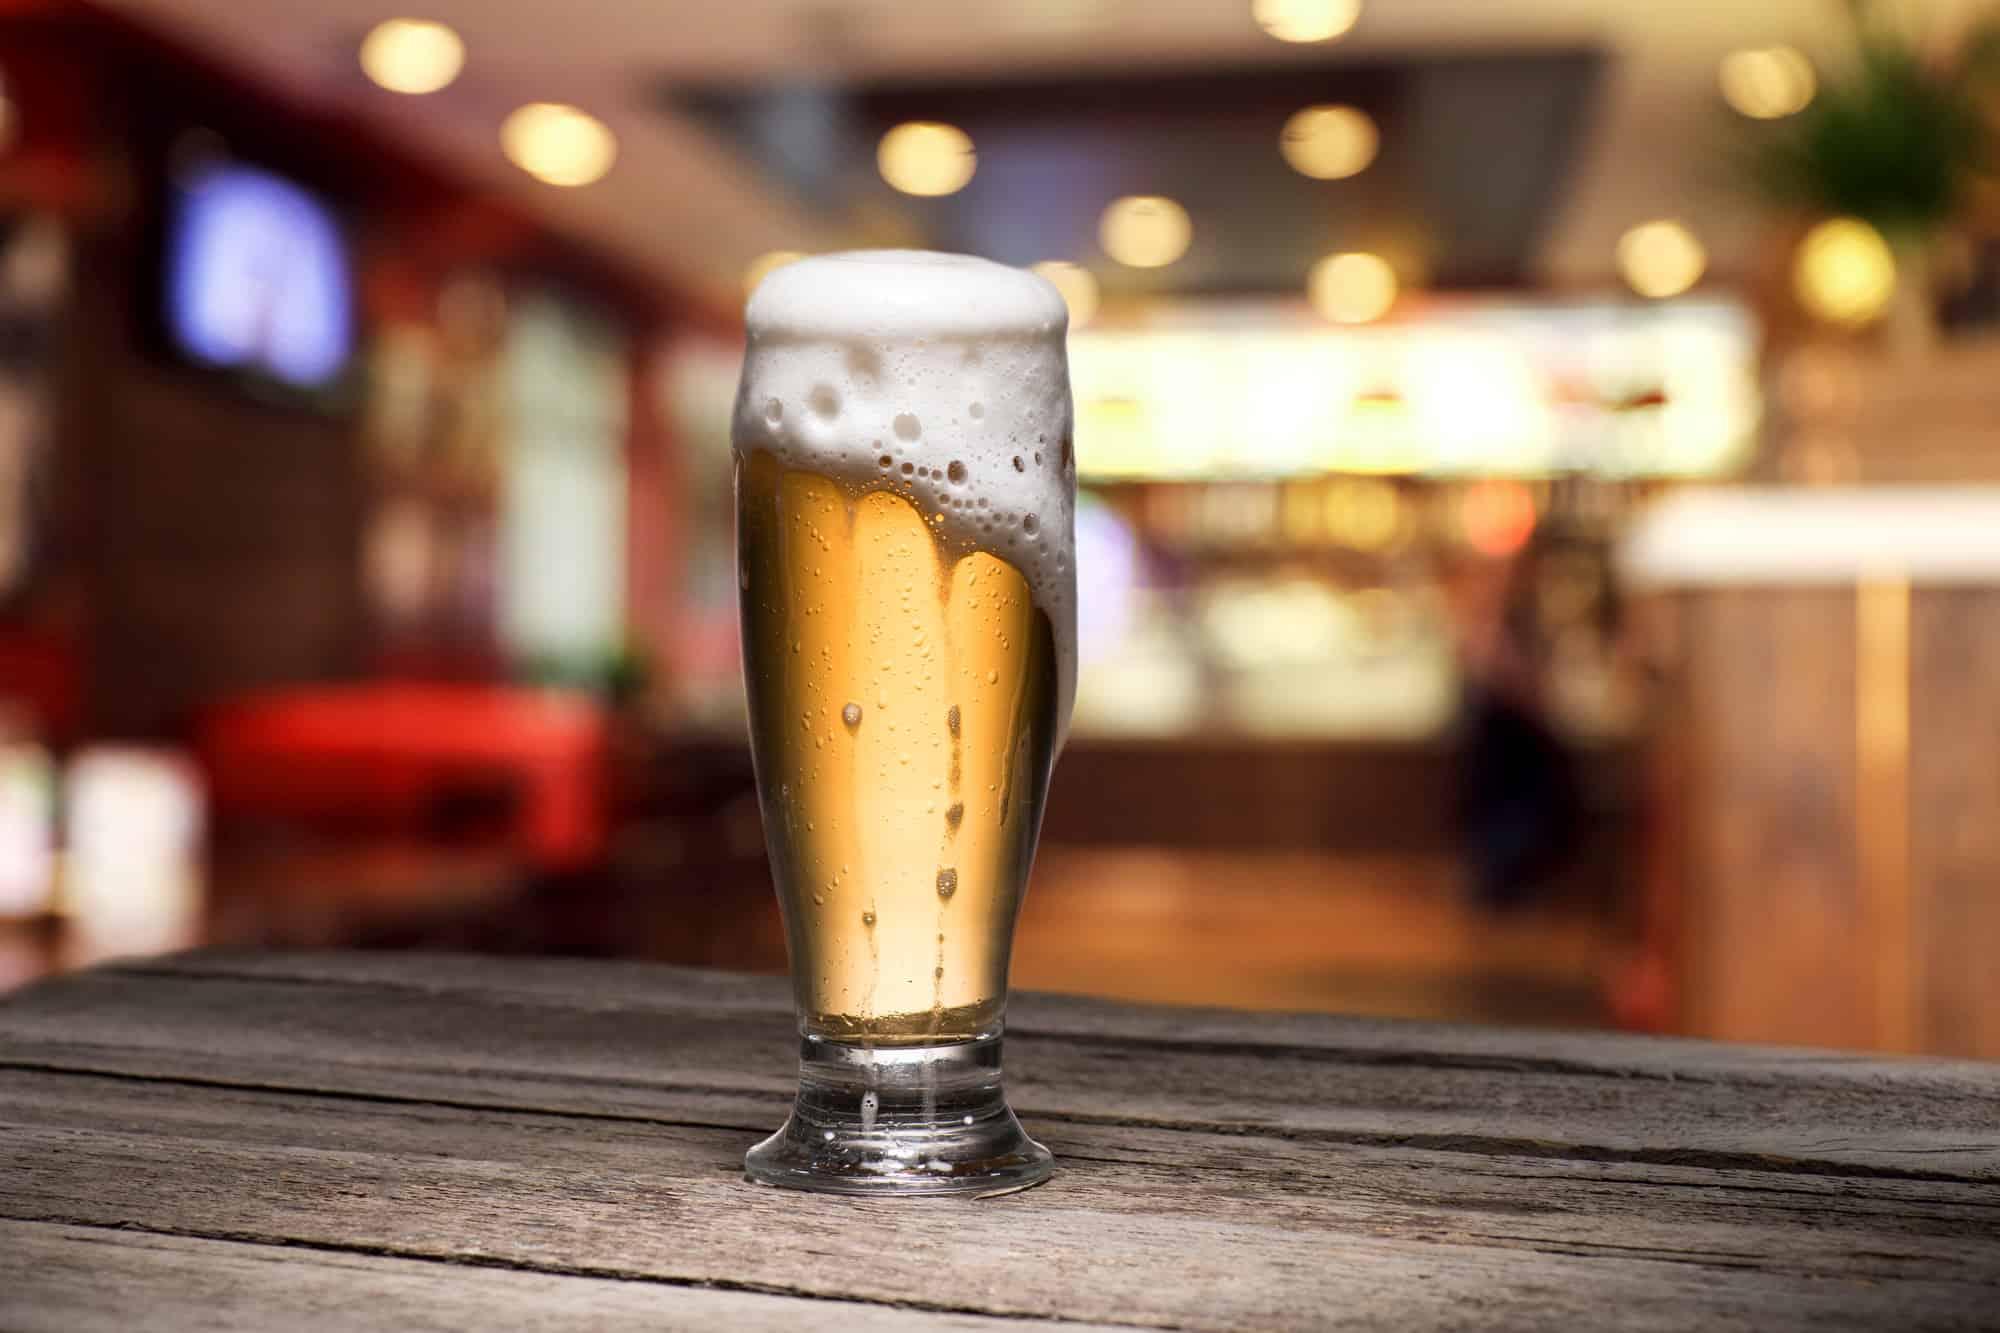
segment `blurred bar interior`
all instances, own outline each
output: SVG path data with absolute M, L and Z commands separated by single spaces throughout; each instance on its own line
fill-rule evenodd
M 746 287 L 802 252 L 921 245 L 1042 267 L 1072 304 L 1083 669 L 1015 961 L 1015 984 L 1151 999 L 1636 1029 L 2000 1057 L 2000 188 L 1983 172 L 2000 125 L 2000 42 L 1971 3 L 1624 5 L 1613 0 L 741 1 L 726 8 L 648 0 L 428 0 L 404 18 L 360 0 L 3 0 L 0 37 L 0 987 L 101 957 L 202 943 L 606 954 L 775 970 L 784 964 L 749 767 L 737 649 L 728 434 Z

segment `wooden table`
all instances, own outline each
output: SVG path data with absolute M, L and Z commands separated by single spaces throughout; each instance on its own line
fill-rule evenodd
M 0 1004 L 0 1329 L 1008 1328 L 1022 1318 L 1085 1326 L 1244 1328 L 1548 1326 L 1577 1328 L 2000 1327 L 2000 1067 L 1651 1040 L 1128 1006 L 1030 994 L 1015 999 L 1007 1060 L 1016 1107 L 1060 1162 L 1049 1185 L 1004 1199 L 879 1202 L 802 1195 L 744 1184 L 741 1153 L 780 1119 L 789 1095 L 794 1040 L 781 981 L 637 965 L 428 956 L 211 954 L 101 969 L 41 985 Z

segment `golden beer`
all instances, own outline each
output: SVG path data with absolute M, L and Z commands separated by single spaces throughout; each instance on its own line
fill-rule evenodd
M 955 549 L 900 477 L 858 487 L 780 463 L 759 451 L 739 463 L 737 480 L 742 619 L 753 744 L 772 869 L 783 910 L 801 1019 L 810 1033 L 891 1044 L 963 1039 L 991 1029 L 1002 1012 L 1012 936 L 1042 816 L 1057 731 L 1057 668 L 1051 625 L 1014 566 L 984 551 Z

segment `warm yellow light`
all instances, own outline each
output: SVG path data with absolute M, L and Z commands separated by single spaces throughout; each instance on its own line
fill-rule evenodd
M 566 187 L 583 186 L 604 177 L 617 155 L 616 140 L 607 125 L 580 109 L 566 104 L 537 102 L 518 108 L 503 121 L 500 132 L 503 151 L 518 167 L 546 183 Z
M 1032 265 L 1032 270 L 1053 284 L 1063 297 L 1069 311 L 1069 326 L 1073 331 L 1086 325 L 1097 310 L 1099 303 L 1099 285 L 1094 275 L 1085 267 L 1065 261 L 1046 261 Z
M 1315 179 L 1342 179 L 1359 173 L 1373 162 L 1379 147 L 1379 131 L 1370 117 L 1352 106 L 1320 105 L 1305 108 L 1289 118 L 1280 135 L 1280 149 L 1287 162 L 1302 174 Z
M 1308 293 L 1313 305 L 1326 318 L 1338 323 L 1357 324 L 1370 322 L 1383 316 L 1395 302 L 1398 292 L 1398 281 L 1392 267 L 1378 255 L 1364 252 L 1348 252 L 1327 257 L 1315 264 L 1309 274 Z
M 746 297 L 754 293 L 757 288 L 771 272 L 806 257 L 802 252 L 790 250 L 774 250 L 760 255 L 749 264 L 744 273 L 743 284 Z
M 1794 267 L 1794 289 L 1804 308 L 1815 316 L 1832 323 L 1857 326 L 1873 321 L 1886 309 L 1896 286 L 1896 263 L 1887 242 L 1874 227 L 1858 218 L 1835 218 L 1812 227 L 1799 246 Z
M 1663 218 L 1638 225 L 1625 232 L 1616 246 L 1616 261 L 1622 277 L 1635 292 L 1652 300 L 1677 296 L 1692 287 L 1705 272 L 1707 257 L 1703 245 L 1682 223 Z
M 1335 542 L 1364 551 L 1379 551 L 1391 545 L 1398 535 L 1402 524 L 1402 501 L 1393 483 L 1377 479 L 1355 478 L 1332 484 L 1325 490 L 1324 505 L 1326 530 Z
M 1107 207 L 1100 221 L 1099 236 L 1103 250 L 1113 259 L 1130 267 L 1157 268 L 1176 262 L 1188 250 L 1192 237 L 1192 225 L 1186 210 L 1174 200 L 1161 196 L 1124 196 Z
M 878 143 L 877 164 L 883 179 L 897 190 L 910 195 L 932 197 L 951 195 L 964 188 L 976 172 L 977 157 L 971 138 L 960 128 L 939 122 L 905 122 L 887 131 Z
M 394 17 L 377 25 L 365 36 L 359 49 L 359 62 L 370 80 L 390 91 L 408 94 L 425 94 L 439 91 L 454 81 L 463 68 L 465 53 L 462 40 L 452 28 L 434 21 Z
M 1817 82 L 1813 67 L 1805 55 L 1791 46 L 1738 50 L 1724 57 L 1719 68 L 1719 84 L 1728 104 L 1743 115 L 1758 119 L 1776 119 L 1803 111 L 1815 95 Z
M 1269 35 L 1283 41 L 1301 43 L 1325 41 L 1341 36 L 1354 26 L 1361 8 L 1360 0 L 1253 0 L 1252 11 L 1255 22 Z

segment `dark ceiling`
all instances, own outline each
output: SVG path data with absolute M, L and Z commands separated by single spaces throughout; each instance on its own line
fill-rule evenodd
M 806 206 L 861 243 L 908 243 L 978 253 L 1018 265 L 1062 257 L 1091 266 L 1111 293 L 1164 289 L 1206 293 L 1297 291 L 1311 263 L 1335 249 L 1375 248 L 1440 288 L 1503 286 L 1525 281 L 1589 118 L 1603 56 L 1595 50 L 1563 49 L 1180 73 L 1138 72 L 967 83 L 663 87 L 662 98 L 730 141 Z M 874 165 L 874 144 L 886 129 L 905 120 L 943 120 L 967 130 L 977 147 L 978 171 L 965 190 L 940 200 L 903 197 L 881 182 Z M 1281 126 L 1300 107 L 1332 101 L 1367 110 L 1381 128 L 1381 153 L 1366 171 L 1347 180 L 1316 181 L 1293 172 L 1277 150 Z M 1188 255 L 1164 271 L 1131 270 L 1109 261 L 1097 247 L 1096 224 L 1106 203 L 1122 194 L 1167 194 L 1186 205 L 1196 232 Z

